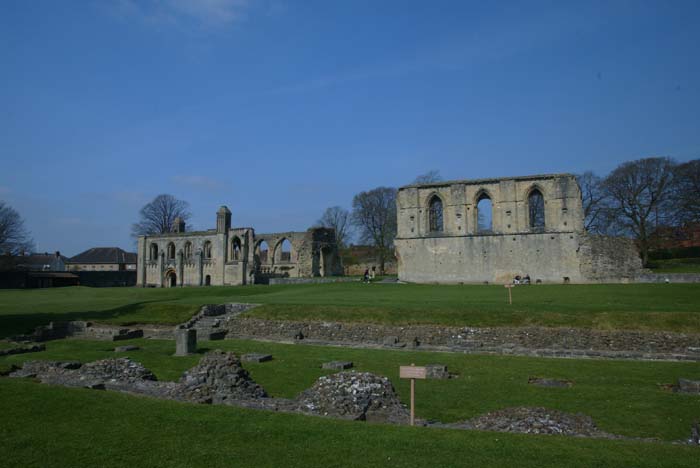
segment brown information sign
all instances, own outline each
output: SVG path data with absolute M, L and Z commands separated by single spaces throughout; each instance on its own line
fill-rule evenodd
M 407 379 L 427 379 L 427 368 L 419 366 L 400 366 L 400 378 Z

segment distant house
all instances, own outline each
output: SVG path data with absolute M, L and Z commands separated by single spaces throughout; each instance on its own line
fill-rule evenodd
M 13 256 L 1 256 L 0 261 L 0 288 L 40 288 L 70 286 L 79 285 L 79 277 L 66 271 L 66 265 L 69 259 L 57 252 L 51 254 L 47 253 Z
M 66 263 L 68 259 L 67 257 L 63 256 L 58 251 L 54 253 L 35 253 L 27 255 L 16 256 L 14 268 L 19 270 L 32 271 L 43 271 L 62 272 L 66 271 Z
M 651 238 L 655 240 L 658 249 L 666 249 L 683 248 L 700 247 L 700 223 L 693 223 L 680 227 L 660 227 L 651 234 Z
M 99 247 L 92 248 L 69 259 L 66 263 L 68 271 L 136 271 L 137 257 L 136 253 L 127 252 L 117 247 Z

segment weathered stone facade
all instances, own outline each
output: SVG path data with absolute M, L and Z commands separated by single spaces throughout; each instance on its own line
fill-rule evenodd
M 569 173 L 496 179 L 465 180 L 405 186 L 399 189 L 397 200 L 398 232 L 395 242 L 399 277 L 403 281 L 425 283 L 471 283 L 494 282 L 511 283 L 516 276 L 529 276 L 532 282 L 563 283 L 610 282 L 631 281 L 643 271 L 641 261 L 631 240 L 589 235 L 584 230 L 581 192 L 575 177 Z M 479 213 L 485 200 L 491 204 L 490 213 Z M 490 226 L 484 227 L 484 218 L 490 218 Z
M 137 285 L 143 287 L 201 286 L 216 285 L 241 285 L 267 282 L 270 277 L 309 277 L 342 275 L 343 269 L 332 229 L 322 228 L 312 228 L 304 232 L 290 232 L 266 234 L 256 234 L 252 227 L 231 227 L 231 212 L 223 205 L 218 211 L 216 229 L 205 231 L 185 232 L 185 222 L 177 221 L 174 232 L 149 236 L 140 236 L 138 242 Z M 290 246 L 285 252 L 283 245 Z

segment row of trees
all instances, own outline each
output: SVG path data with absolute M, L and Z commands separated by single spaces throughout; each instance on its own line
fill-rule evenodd
M 326 209 L 317 224 L 321 226 L 335 229 L 337 242 L 340 247 L 345 247 L 352 233 L 351 228 L 356 231 L 359 242 L 373 246 L 377 252 L 380 273 L 384 271 L 386 261 L 391 257 L 394 239 L 397 232 L 397 222 L 396 203 L 397 189 L 390 187 L 379 187 L 374 189 L 358 193 L 353 197 L 352 206 L 352 212 L 338 206 Z M 414 179 L 414 183 L 428 183 L 442 180 L 438 171 L 432 170 Z
M 644 265 L 649 262 L 649 253 L 663 238 L 662 233 L 700 222 L 700 160 L 694 160 L 680 164 L 669 158 L 645 158 L 621 164 L 603 179 L 591 172 L 587 172 L 578 177 L 581 189 L 585 220 L 585 226 L 588 232 L 600 234 L 629 236 L 636 239 Z

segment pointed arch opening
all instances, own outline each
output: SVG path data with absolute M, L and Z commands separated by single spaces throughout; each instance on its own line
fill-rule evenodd
M 177 285 L 177 276 L 174 270 L 169 270 L 166 274 L 166 282 L 165 280 L 166 287 L 176 287 Z
M 185 245 L 184 248 L 184 257 L 187 259 L 191 259 L 193 254 L 193 247 L 192 243 L 188 241 Z
M 167 258 L 170 260 L 174 260 L 175 258 L 176 249 L 175 248 L 175 244 L 172 242 L 170 242 L 167 246 Z
M 493 233 L 493 204 L 491 199 L 486 192 L 481 192 L 477 199 L 476 209 L 477 227 L 477 233 Z
M 429 232 L 442 232 L 444 229 L 444 218 L 443 205 L 442 201 L 438 195 L 433 195 L 429 202 Z
M 538 188 L 533 188 L 528 195 L 528 213 L 530 230 L 535 231 L 543 231 L 545 228 L 545 211 L 544 198 L 541 192 Z
M 150 253 L 149 257 L 151 261 L 157 261 L 158 257 L 158 245 L 154 243 L 153 242 L 150 246 Z
M 288 239 L 284 238 L 276 245 L 275 258 L 275 262 L 285 263 L 289 263 L 291 260 L 292 243 Z
M 236 236 L 234 236 L 231 243 L 231 258 L 232 260 L 237 261 L 241 260 L 241 239 Z
M 261 240 L 257 245 L 256 250 L 256 255 L 258 256 L 260 264 L 261 263 L 267 263 L 268 261 L 269 246 L 265 240 Z
M 203 250 L 202 248 L 203 256 L 206 259 L 211 259 L 212 257 L 212 244 L 210 241 L 206 241 L 203 245 Z

